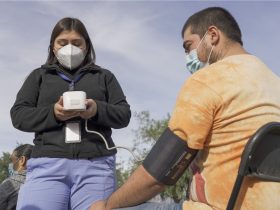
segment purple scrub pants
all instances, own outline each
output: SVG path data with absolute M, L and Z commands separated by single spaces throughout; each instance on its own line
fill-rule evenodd
M 17 210 L 86 210 L 90 208 L 91 204 L 97 201 L 107 199 L 116 188 L 115 156 L 108 156 L 91 159 L 76 159 L 54 158 L 33 158 L 28 161 L 27 166 L 27 176 L 25 184 L 22 185 L 20 190 L 18 199 Z

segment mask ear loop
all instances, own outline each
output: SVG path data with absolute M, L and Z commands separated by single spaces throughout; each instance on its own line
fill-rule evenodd
M 201 44 L 203 40 L 207 34 L 208 31 L 206 31 L 199 43 L 196 49 L 197 51 L 198 49 Z
M 208 65 L 209 63 L 210 57 L 212 53 L 214 46 L 213 44 L 209 54 L 207 61 Z

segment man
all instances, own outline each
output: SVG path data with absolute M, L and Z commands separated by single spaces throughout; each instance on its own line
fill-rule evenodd
M 180 176 L 188 165 L 193 174 L 192 181 L 189 187 L 190 191 L 190 199 L 184 202 L 182 206 L 183 210 L 209 210 L 213 209 L 224 210 L 227 205 L 237 173 L 242 152 L 247 141 L 260 126 L 272 121 L 280 121 L 280 79 L 263 63 L 256 57 L 246 52 L 242 45 L 241 32 L 237 23 L 230 13 L 223 8 L 213 7 L 198 12 L 191 16 L 184 25 L 182 32 L 184 46 L 187 56 L 187 67 L 193 74 L 184 84 L 179 94 L 175 109 L 172 115 L 167 129 L 159 139 L 141 166 L 138 167 L 125 184 L 112 194 L 105 204 L 100 203 L 100 208 L 109 209 L 132 206 L 143 203 L 164 190 L 165 185 L 173 184 Z M 238 209 L 247 210 L 280 209 L 279 195 L 280 191 L 280 185 L 272 182 L 258 182 L 253 179 L 246 179 L 243 184 L 241 192 L 236 205 Z M 147 203 L 135 207 L 127 208 L 127 210 L 158 209 L 181 209 L 174 205 L 167 207 L 162 204 L 152 206 Z
M 26 166 L 28 159 L 30 159 L 31 154 L 33 147 L 32 145 L 28 144 L 24 144 L 19 146 L 13 151 L 13 152 L 11 156 L 11 162 L 9 165 L 9 174 L 10 176 L 6 179 L 4 180 L 0 186 L 0 210 L 15 210 L 17 202 L 18 194 L 20 187 L 24 182 L 26 177 Z

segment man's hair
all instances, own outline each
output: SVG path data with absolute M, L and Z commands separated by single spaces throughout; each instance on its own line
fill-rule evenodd
M 184 25 L 182 31 L 182 38 L 184 35 L 185 30 L 190 27 L 191 31 L 194 34 L 198 34 L 201 39 L 211 25 L 214 25 L 226 35 L 228 39 L 239 43 L 243 46 L 241 31 L 238 25 L 238 24 L 234 18 L 226 9 L 219 7 L 210 7 L 196 13 L 189 17 L 185 24 Z

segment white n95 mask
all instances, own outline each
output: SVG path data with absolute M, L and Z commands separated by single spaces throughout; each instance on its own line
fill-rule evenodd
M 66 68 L 71 70 L 74 69 L 80 65 L 83 61 L 85 57 L 85 52 L 78 47 L 77 47 L 71 44 L 69 44 L 59 49 L 56 54 L 56 57 L 61 65 Z

